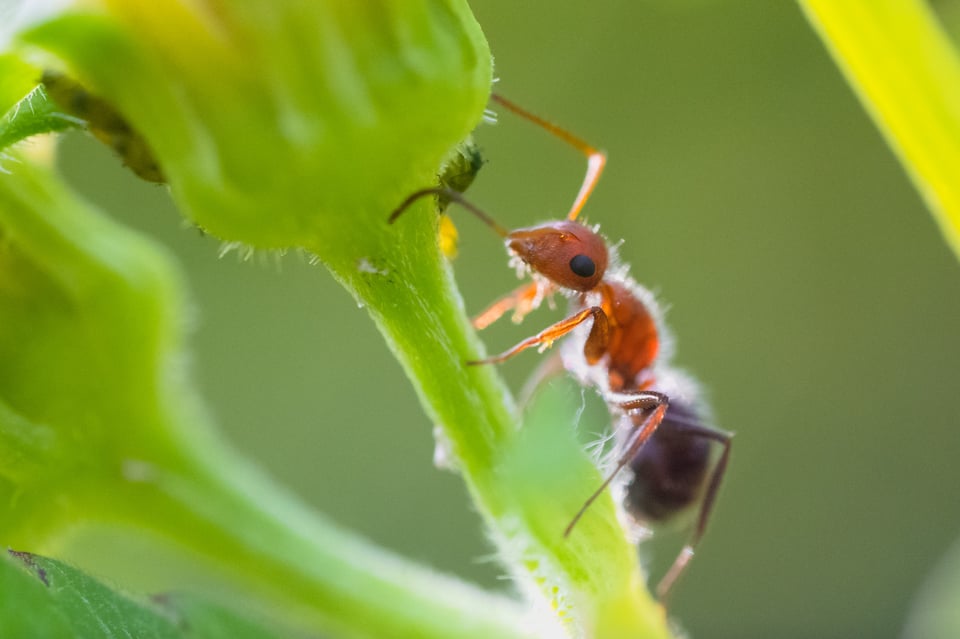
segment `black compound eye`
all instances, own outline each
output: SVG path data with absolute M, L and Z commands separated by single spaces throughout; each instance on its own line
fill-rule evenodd
M 573 273 L 578 276 L 586 278 L 594 275 L 596 268 L 594 261 L 586 255 L 582 254 L 576 255 L 570 260 L 569 265 Z

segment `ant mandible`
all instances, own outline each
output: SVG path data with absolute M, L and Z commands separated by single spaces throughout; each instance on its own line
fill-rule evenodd
M 570 298 L 573 314 L 498 355 L 468 364 L 498 364 L 531 347 L 548 348 L 558 338 L 572 333 L 559 350 L 563 367 L 585 384 L 596 388 L 617 421 L 617 451 L 614 466 L 602 484 L 589 496 L 564 531 L 565 537 L 623 468 L 629 465 L 632 475 L 625 488 L 624 507 L 634 520 L 663 523 L 695 504 L 700 506 L 689 539 L 657 587 L 657 595 L 662 601 L 689 562 L 704 533 L 730 455 L 732 435 L 705 425 L 695 383 L 671 368 L 661 347 L 666 335 L 654 296 L 620 268 L 611 268 L 611 252 L 603 236 L 575 220 L 594 189 L 606 163 L 606 155 L 569 132 L 494 94 L 492 101 L 543 128 L 583 153 L 588 159 L 587 173 L 566 219 L 509 231 L 453 189 L 438 187 L 422 189 L 410 195 L 388 218 L 392 224 L 414 201 L 427 196 L 443 196 L 462 205 L 504 239 L 508 251 L 532 276 L 532 281 L 496 301 L 472 320 L 476 329 L 484 329 L 512 309 L 514 322 L 519 322 L 553 293 L 561 292 Z M 722 446 L 720 457 L 712 463 L 711 443 Z

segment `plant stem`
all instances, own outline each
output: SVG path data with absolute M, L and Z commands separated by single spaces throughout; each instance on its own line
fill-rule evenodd
M 364 541 L 316 515 L 232 452 L 216 435 L 189 382 L 176 365 L 180 344 L 180 299 L 175 269 L 160 249 L 121 228 L 78 200 L 54 176 L 25 159 L 16 163 L 16 175 L 0 175 L 0 224 L 7 250 L 4 274 L 19 285 L 3 291 L 10 310 L 28 308 L 33 314 L 12 314 L 4 328 L 16 336 L 40 325 L 31 348 L 24 346 L 8 359 L 4 372 L 30 370 L 41 392 L 34 392 L 15 374 L 6 375 L 1 388 L 10 398 L 0 398 L 0 458 L 3 462 L 2 490 L 14 479 L 20 489 L 3 502 L 3 544 L 36 552 L 53 552 L 71 530 L 90 523 L 150 528 L 182 547 L 195 551 L 250 602 L 252 592 L 265 613 L 291 616 L 310 629 L 339 636 L 445 639 L 449 637 L 529 639 L 520 605 L 399 558 Z M 84 428 L 72 428 L 77 410 L 78 394 L 97 418 Z M 91 378 L 110 391 L 102 398 L 78 382 L 77 377 Z M 41 312 L 47 299 L 71 301 L 69 306 L 54 304 L 49 316 Z M 37 346 L 48 333 L 56 337 L 51 348 Z M 48 352 L 57 352 L 56 366 L 46 365 Z M 44 273 L 37 283 L 25 277 L 32 272 Z M 75 362 L 86 375 L 73 372 Z M 39 375 L 50 370 L 53 381 Z
M 383 550 L 315 514 L 248 464 L 222 450 L 214 466 L 209 463 L 209 451 L 194 467 L 196 472 L 186 476 L 159 477 L 157 503 L 168 506 L 154 511 L 158 517 L 151 523 L 159 530 L 195 528 L 194 534 L 176 536 L 195 545 L 194 549 L 218 561 L 221 568 L 259 594 L 258 603 L 267 611 L 280 609 L 296 615 L 305 625 L 340 636 L 441 639 L 485 639 L 491 637 L 526 639 L 542 636 L 527 630 L 522 608 L 513 602 L 415 564 Z M 132 504 L 137 516 L 142 518 L 142 504 Z

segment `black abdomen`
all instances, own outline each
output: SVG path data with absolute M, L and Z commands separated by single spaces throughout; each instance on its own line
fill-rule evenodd
M 711 451 L 710 441 L 687 431 L 691 427 L 702 427 L 700 420 L 692 409 L 682 404 L 671 402 L 664 419 L 652 437 L 647 441 L 629 464 L 634 476 L 626 488 L 624 506 L 631 515 L 638 520 L 656 522 L 664 521 L 696 502 L 701 492 L 710 463 Z

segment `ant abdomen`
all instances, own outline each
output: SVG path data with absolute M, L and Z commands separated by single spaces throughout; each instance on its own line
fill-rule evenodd
M 673 400 L 654 436 L 644 444 L 629 464 L 633 477 L 625 487 L 624 506 L 631 516 L 641 522 L 657 523 L 665 521 L 697 503 L 702 493 L 708 470 L 711 464 L 711 442 L 690 429 L 694 425 L 701 428 L 700 419 L 692 408 Z

